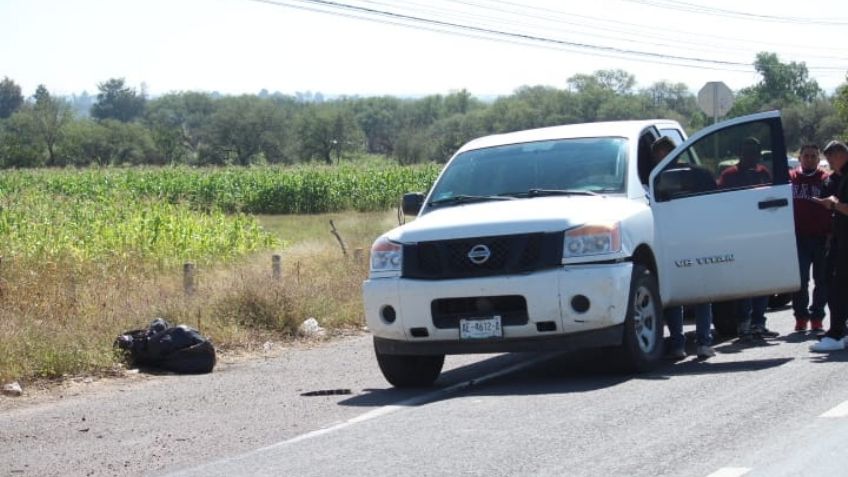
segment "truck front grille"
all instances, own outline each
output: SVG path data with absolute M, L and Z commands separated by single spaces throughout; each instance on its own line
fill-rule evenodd
M 515 326 L 526 325 L 529 321 L 526 300 L 523 296 L 515 295 L 503 296 L 471 297 L 439 299 L 431 301 L 431 310 L 433 325 L 440 329 L 458 329 L 460 320 L 464 318 L 479 318 L 500 314 L 503 326 Z
M 563 232 L 557 232 L 471 238 L 440 241 L 423 242 L 404 246 L 403 276 L 409 278 L 438 280 L 524 273 L 559 266 L 562 260 Z

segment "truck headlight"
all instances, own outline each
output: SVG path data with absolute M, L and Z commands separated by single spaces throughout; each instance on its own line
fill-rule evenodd
M 370 267 L 371 272 L 400 272 L 402 268 L 402 252 L 403 250 L 402 245 L 392 242 L 383 236 L 373 243 L 371 250 Z
M 619 222 L 612 225 L 586 225 L 565 231 L 564 245 L 564 249 L 563 253 L 565 258 L 573 258 L 614 253 L 621 251 L 621 243 Z

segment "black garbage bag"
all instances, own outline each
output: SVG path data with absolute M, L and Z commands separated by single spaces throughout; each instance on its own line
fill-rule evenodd
M 128 331 L 119 336 L 114 343 L 115 347 L 123 351 L 126 359 L 131 366 L 158 368 L 178 373 L 193 374 L 208 373 L 213 370 L 216 360 L 215 349 L 211 342 L 196 330 L 185 325 L 173 326 L 163 319 L 157 319 L 152 322 L 147 329 L 134 330 Z

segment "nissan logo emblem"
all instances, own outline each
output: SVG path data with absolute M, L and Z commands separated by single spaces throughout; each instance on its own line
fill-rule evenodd
M 467 256 L 472 263 L 479 265 L 484 263 L 488 261 L 491 256 L 491 251 L 487 246 L 482 244 L 478 244 L 471 248 L 467 255 Z

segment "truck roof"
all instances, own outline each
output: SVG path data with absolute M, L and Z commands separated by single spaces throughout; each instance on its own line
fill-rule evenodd
M 666 119 L 652 119 L 650 120 L 636 120 L 584 123 L 547 127 L 486 136 L 472 140 L 460 148 L 458 152 L 504 145 L 555 139 L 601 137 L 614 137 L 637 138 L 646 127 L 655 126 L 659 129 L 671 127 L 681 130 L 682 128 L 677 121 Z

